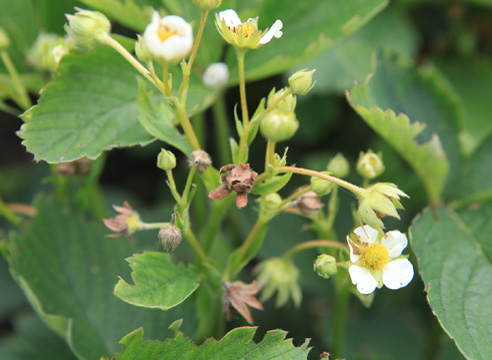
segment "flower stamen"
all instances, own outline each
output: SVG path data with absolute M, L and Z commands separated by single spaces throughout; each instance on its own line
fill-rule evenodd
M 250 22 L 245 22 L 238 26 L 231 29 L 236 36 L 241 33 L 244 38 L 248 39 L 256 34 L 258 31 L 253 24 L 249 23 Z
M 177 32 L 176 30 L 172 31 L 170 29 L 167 25 L 163 25 L 162 23 L 159 23 L 157 34 L 161 42 L 165 42 L 168 38 L 177 34 Z
M 377 243 L 372 243 L 374 244 L 365 245 L 362 250 L 361 255 L 361 259 L 363 263 L 364 267 L 368 268 L 372 270 L 381 270 L 389 261 L 390 257 L 387 249 L 384 245 Z

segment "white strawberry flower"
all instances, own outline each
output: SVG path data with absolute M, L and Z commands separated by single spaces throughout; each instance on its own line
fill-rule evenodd
M 227 83 L 229 78 L 229 72 L 228 67 L 225 63 L 221 62 L 210 64 L 205 71 L 202 76 L 202 80 L 205 86 L 212 89 L 220 89 L 224 87 Z
M 408 240 L 406 235 L 397 230 L 388 232 L 381 237 L 379 232 L 368 225 L 364 225 L 355 229 L 354 231 L 361 245 L 356 244 L 347 235 L 347 241 L 350 248 L 350 261 L 354 264 L 349 267 L 349 273 L 353 284 L 357 286 L 357 290 L 362 294 L 371 294 L 376 288 L 380 288 L 384 285 L 390 289 L 395 290 L 404 287 L 410 283 L 414 275 L 414 270 L 412 265 L 408 259 L 401 254 L 408 244 Z
M 153 15 L 152 20 L 143 33 L 143 40 L 147 49 L 156 59 L 170 63 L 181 60 L 187 56 L 191 50 L 193 45 L 193 37 L 191 25 L 182 18 L 175 15 L 170 15 L 160 18 L 159 14 L 156 10 Z

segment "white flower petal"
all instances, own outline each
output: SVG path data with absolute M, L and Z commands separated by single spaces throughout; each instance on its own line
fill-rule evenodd
M 355 265 L 351 265 L 348 270 L 353 284 L 357 285 L 357 290 L 362 294 L 369 294 L 373 292 L 377 288 L 378 284 L 377 280 L 373 277 L 370 271 L 366 268 Z
M 408 243 L 408 239 L 407 239 L 406 235 L 397 230 L 393 230 L 395 231 L 390 231 L 385 234 L 381 241 L 382 245 L 384 245 L 388 249 L 389 257 L 394 258 L 400 256 L 403 250 L 407 247 Z
M 283 26 L 283 25 L 282 21 L 278 20 L 276 20 L 274 24 L 272 26 L 267 32 L 267 33 L 262 36 L 259 43 L 261 44 L 265 44 L 271 41 L 273 37 L 278 38 L 282 36 L 283 32 L 279 30 L 281 30 Z
M 242 24 L 241 20 L 240 19 L 235 10 L 231 9 L 230 9 L 219 12 L 219 16 L 220 20 L 223 20 L 229 28 L 234 27 L 236 27 Z
M 413 278 L 414 274 L 414 270 L 412 265 L 408 259 L 398 259 L 388 263 L 383 270 L 382 278 L 384 285 L 390 289 L 395 290 L 406 286 Z
M 350 260 L 352 263 L 356 263 L 360 258 L 360 255 L 358 255 L 354 254 L 354 250 L 351 243 L 350 239 L 347 235 L 347 240 L 350 250 Z
M 378 231 L 370 226 L 369 225 L 365 225 L 361 227 L 357 227 L 354 231 L 354 232 L 361 243 L 370 244 L 374 243 L 377 239 L 378 235 Z
M 214 89 L 220 89 L 226 85 L 229 78 L 229 72 L 228 68 L 226 64 L 222 62 L 217 62 L 219 63 L 214 63 L 207 67 L 205 71 L 202 76 L 202 80 L 205 86 Z

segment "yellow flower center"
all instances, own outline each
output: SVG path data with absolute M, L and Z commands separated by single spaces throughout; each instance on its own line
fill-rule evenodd
M 248 22 L 246 22 L 236 27 L 232 28 L 233 33 L 237 36 L 238 33 L 242 32 L 242 36 L 247 39 L 251 37 L 257 33 L 257 28 L 256 30 L 255 26 Z
M 361 253 L 361 257 L 364 267 L 368 268 L 371 270 L 381 270 L 389 261 L 389 254 L 387 248 L 381 244 L 375 243 L 364 246 Z
M 177 34 L 177 32 L 176 30 L 172 31 L 171 30 L 167 25 L 164 25 L 160 23 L 158 27 L 157 34 L 162 43 L 163 42 L 164 42 L 170 37 Z

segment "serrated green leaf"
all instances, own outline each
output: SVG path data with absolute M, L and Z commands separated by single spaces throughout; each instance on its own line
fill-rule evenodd
M 123 259 L 135 252 L 125 238 L 108 238 L 104 236 L 108 231 L 101 222 L 93 223 L 86 220 L 80 211 L 56 200 L 48 198 L 40 198 L 37 202 L 37 215 L 33 219 L 25 235 L 13 234 L 7 245 L 8 258 L 11 272 L 27 296 L 31 304 L 47 325 L 65 339 L 74 353 L 81 359 L 97 359 L 102 355 L 108 355 L 121 350 L 117 343 L 120 338 L 136 327 L 143 326 L 151 336 L 162 336 L 162 324 L 168 324 L 178 318 L 191 316 L 190 325 L 195 321 L 193 311 L 184 304 L 178 308 L 163 312 L 156 312 L 129 305 L 113 295 L 114 282 L 118 275 L 129 276 L 129 268 Z
M 118 54 L 108 47 L 100 46 L 93 51 L 82 54 L 69 54 L 63 58 L 53 80 L 42 92 L 39 102 L 22 116 L 25 123 L 18 134 L 29 152 L 34 154 L 36 160 L 44 160 L 50 163 L 74 160 L 81 157 L 96 158 L 105 150 L 120 146 L 128 146 L 150 142 L 152 138 L 138 122 L 136 101 L 137 89 L 136 78 L 137 72 Z
M 111 19 L 119 22 L 119 23 L 139 32 L 143 32 L 148 24 L 150 23 L 152 14 L 152 7 L 158 8 L 160 1 L 156 0 L 139 0 L 136 2 L 133 0 L 82 0 L 80 1 L 95 10 L 97 10 L 103 13 Z
M 174 126 L 173 119 L 175 116 L 171 109 L 163 102 L 157 104 L 152 97 L 153 93 L 147 90 L 147 84 L 144 79 L 139 79 L 138 86 L 138 95 L 137 99 L 138 113 L 138 118 L 143 127 L 153 136 L 173 146 L 182 151 L 185 155 L 190 156 L 192 149 L 186 137 L 180 133 L 178 129 Z
M 244 327 L 236 328 L 227 333 L 220 341 L 213 339 L 207 339 L 202 345 L 197 346 L 184 336 L 182 332 L 178 332 L 179 323 L 172 323 L 175 333 L 175 337 L 164 342 L 152 341 L 142 341 L 143 329 L 137 329 L 123 338 L 120 343 L 125 346 L 125 350 L 120 354 L 115 354 L 114 359 L 119 360 L 133 359 L 137 357 L 143 359 L 167 359 L 186 360 L 190 359 L 197 360 L 207 359 L 224 360 L 236 359 L 253 360 L 268 360 L 272 359 L 293 360 L 306 359 L 310 350 L 307 339 L 299 348 L 294 346 L 291 339 L 285 339 L 288 332 L 281 330 L 272 330 L 267 332 L 262 341 L 256 344 L 252 341 L 256 331 L 256 327 Z
M 163 310 L 167 310 L 181 303 L 198 288 L 200 280 L 200 276 L 197 268 L 191 265 L 186 268 L 183 263 L 175 265 L 171 262 L 170 255 L 165 253 L 151 252 L 145 252 L 126 259 L 133 271 L 132 276 L 135 285 L 131 285 L 121 278 L 121 276 L 114 289 L 115 295 L 124 301 L 136 306 L 151 308 L 157 308 Z
M 252 193 L 258 195 L 266 195 L 271 193 L 276 192 L 283 188 L 290 180 L 290 179 L 294 173 L 287 173 L 283 175 L 277 175 L 269 178 L 265 181 L 261 183 L 255 185 L 253 189 L 252 188 Z
M 283 22 L 283 36 L 279 39 L 274 39 L 269 43 L 259 49 L 246 53 L 246 77 L 250 80 L 254 80 L 277 74 L 308 60 L 322 53 L 340 39 L 350 34 L 362 26 L 387 5 L 389 1 L 381 0 L 315 0 L 309 1 L 287 0 L 282 1 L 274 0 L 264 0 L 259 14 L 249 16 L 259 15 L 259 29 L 264 29 L 271 26 L 277 18 Z M 236 77 L 237 69 L 234 51 L 230 49 L 227 59 L 232 75 Z
M 450 210 L 440 209 L 436 212 L 426 211 L 415 220 L 410 230 L 410 236 L 414 251 L 419 260 L 420 273 L 425 284 L 429 303 L 445 331 L 453 338 L 461 352 L 469 359 L 489 359 L 492 352 L 490 337 L 492 333 L 492 295 L 488 284 L 492 284 L 492 259 L 491 254 L 492 234 L 479 227 L 484 221 L 470 221 L 484 212 L 490 214 L 492 207 L 490 203 L 478 210 L 465 209 L 457 213 Z
M 396 151 L 411 165 L 424 184 L 430 201 L 435 204 L 440 202 L 441 195 L 446 182 L 456 177 L 459 169 L 460 157 L 456 135 L 455 124 L 449 119 L 457 121 L 457 106 L 452 93 L 445 87 L 440 77 L 432 69 L 416 72 L 412 65 L 404 62 L 397 56 L 388 52 L 383 52 L 378 60 L 380 64 L 373 77 L 364 84 L 354 87 L 347 95 L 350 104 L 375 131 L 393 146 Z M 384 112 L 380 109 L 391 109 Z

